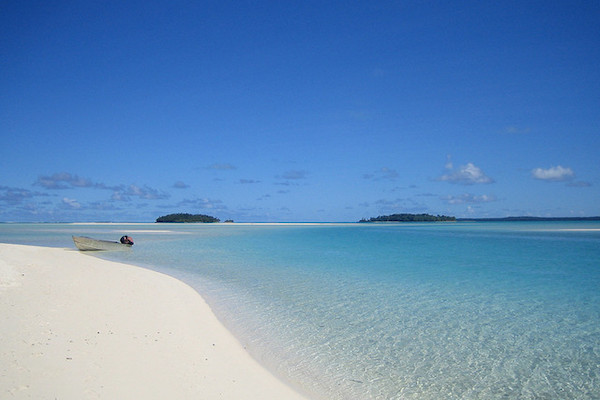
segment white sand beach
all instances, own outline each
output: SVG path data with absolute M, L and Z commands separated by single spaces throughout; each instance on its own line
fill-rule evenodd
M 137 267 L 103 260 L 72 250 L 66 249 L 0 244 L 0 398 L 7 399 L 297 399 L 305 399 L 276 378 L 249 356 L 240 344 L 220 323 L 199 294 L 182 282 L 163 274 Z

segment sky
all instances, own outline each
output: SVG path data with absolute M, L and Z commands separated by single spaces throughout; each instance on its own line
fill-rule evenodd
M 543 216 L 600 216 L 600 2 L 596 1 L 259 1 L 23 1 L 2 2 L 0 15 L 0 222 L 152 222 L 159 216 L 179 212 L 208 215 L 240 222 L 345 222 L 395 213 L 424 213 L 468 217 Z

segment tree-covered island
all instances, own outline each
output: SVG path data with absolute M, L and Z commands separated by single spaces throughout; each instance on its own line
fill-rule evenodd
M 157 223 L 215 223 L 220 221 L 219 219 L 211 216 L 200 214 L 178 213 L 174 214 L 171 214 L 159 217 L 156 220 Z
M 404 213 L 400 214 L 396 214 L 373 217 L 369 219 L 361 219 L 359 223 L 378 222 L 455 222 L 456 218 L 452 216 L 438 215 L 436 216 L 428 214 L 413 214 Z

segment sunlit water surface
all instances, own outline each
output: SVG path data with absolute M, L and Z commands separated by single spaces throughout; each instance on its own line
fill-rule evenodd
M 137 240 L 132 251 L 105 253 L 98 256 L 152 268 L 184 280 L 203 295 L 223 323 L 233 332 L 256 359 L 286 381 L 316 399 L 599 399 L 600 391 L 600 224 L 587 222 L 477 223 L 416 224 L 236 225 L 181 224 L 81 225 L 57 224 L 0 224 L 0 241 L 73 248 L 70 234 L 117 240 L 124 233 Z

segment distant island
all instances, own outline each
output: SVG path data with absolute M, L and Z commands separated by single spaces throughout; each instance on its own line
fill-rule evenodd
M 471 221 L 494 222 L 523 222 L 544 221 L 548 222 L 555 221 L 600 221 L 600 216 L 588 217 L 544 217 L 522 216 L 508 216 L 510 217 L 494 218 L 459 218 L 456 220 L 462 222 Z
M 215 223 L 220 221 L 219 219 L 211 216 L 200 214 L 178 213 L 174 214 L 171 214 L 159 217 L 156 220 L 157 223 Z
M 361 219 L 359 223 L 378 222 L 455 222 L 456 218 L 452 216 L 438 215 L 436 216 L 428 214 L 410 214 L 405 213 L 401 214 L 396 214 L 373 217 L 369 219 Z

